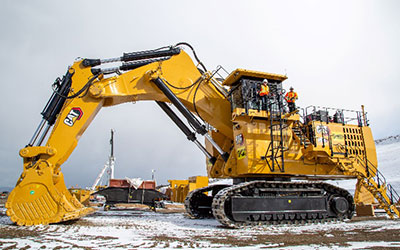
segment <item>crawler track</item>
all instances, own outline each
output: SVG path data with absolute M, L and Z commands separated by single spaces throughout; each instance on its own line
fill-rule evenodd
M 243 183 L 225 188 L 216 194 L 212 203 L 212 212 L 215 218 L 222 224 L 227 227 L 236 228 L 246 226 L 268 224 L 294 224 L 323 222 L 333 220 L 342 220 L 353 216 L 355 208 L 353 198 L 349 192 L 345 190 L 326 183 L 318 182 L 288 182 L 266 181 L 254 181 Z M 231 208 L 234 206 L 240 208 L 241 204 L 233 205 L 232 199 L 238 200 L 243 199 L 254 200 L 259 203 L 263 202 L 264 206 L 251 207 L 249 204 L 244 205 L 246 209 L 239 216 L 240 222 L 234 219 L 236 211 Z M 275 204 L 283 201 L 295 204 L 297 202 L 305 204 L 303 210 L 299 209 L 287 209 L 291 206 L 284 203 L 285 209 L 273 211 L 269 208 L 268 201 Z M 317 200 L 316 204 L 325 209 L 313 209 L 313 204 Z

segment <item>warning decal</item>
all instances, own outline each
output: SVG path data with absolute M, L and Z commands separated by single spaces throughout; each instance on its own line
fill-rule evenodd
M 237 159 L 240 160 L 246 157 L 246 148 L 244 147 L 240 147 L 242 148 L 238 148 L 237 151 Z

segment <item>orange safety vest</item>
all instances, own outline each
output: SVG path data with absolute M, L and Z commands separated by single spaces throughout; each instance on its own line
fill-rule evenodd
M 261 96 L 265 96 L 269 94 L 269 88 L 266 84 L 262 84 L 261 87 L 260 92 L 259 90 L 259 95 Z
M 298 96 L 296 92 L 293 92 L 291 91 L 287 93 L 286 92 L 285 99 L 288 103 L 294 103 L 296 99 L 297 101 L 298 97 Z

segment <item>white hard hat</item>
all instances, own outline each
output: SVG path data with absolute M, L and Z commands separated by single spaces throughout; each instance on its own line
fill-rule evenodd
M 264 78 L 263 83 L 268 83 L 268 81 L 269 80 L 265 79 Z

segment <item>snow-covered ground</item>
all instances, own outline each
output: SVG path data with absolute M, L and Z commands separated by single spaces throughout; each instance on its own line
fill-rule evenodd
M 400 220 L 388 220 L 385 214 L 380 214 L 376 217 L 362 218 L 355 218 L 350 221 L 321 224 L 297 225 L 283 225 L 265 226 L 237 229 L 229 229 L 221 227 L 219 223 L 213 219 L 195 220 L 187 218 L 181 209 L 176 210 L 156 212 L 140 209 L 102 211 L 101 209 L 95 213 L 72 223 L 41 226 L 20 227 L 13 225 L 9 219 L 4 213 L 4 208 L 0 208 L 0 249 L 136 249 L 140 248 L 157 249 L 193 248 L 198 249 L 230 249 L 234 248 L 247 249 L 345 249 L 400 248 Z M 400 155 L 400 141 L 396 139 L 377 143 L 377 148 L 379 164 L 379 169 L 393 186 L 400 190 L 400 173 L 399 169 Z M 355 182 L 346 181 L 338 184 L 353 190 Z
M 267 248 L 272 249 L 332 249 L 367 248 L 380 246 L 393 247 L 400 247 L 400 221 L 387 220 L 385 215 L 377 220 L 338 222 L 323 224 L 262 226 L 254 228 L 230 229 L 223 228 L 214 219 L 196 220 L 189 219 L 182 213 L 157 213 L 150 211 L 126 210 L 114 210 L 112 211 L 99 211 L 74 223 L 42 226 L 21 227 L 13 226 L 7 216 L 0 217 L 0 248 L 14 247 L 14 249 L 133 249 L 141 248 L 160 249 L 188 248 L 203 249 L 226 249 L 230 248 L 251 249 Z M 368 235 L 375 236 L 370 238 L 363 238 Z M 389 235 L 389 237 L 382 237 L 378 235 Z M 9 233 L 9 238 L 5 234 Z

